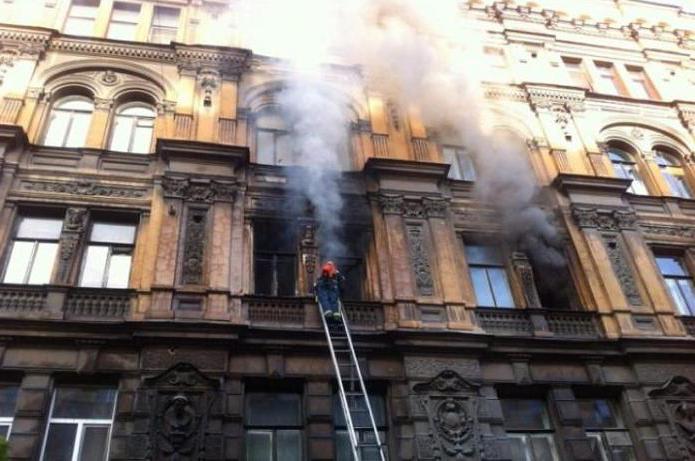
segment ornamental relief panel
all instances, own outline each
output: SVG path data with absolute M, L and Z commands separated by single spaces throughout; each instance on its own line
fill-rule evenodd
M 429 296 L 434 294 L 434 284 L 429 256 L 426 246 L 426 234 L 423 225 L 406 225 L 408 246 L 411 265 L 415 277 L 416 287 L 420 295 Z
M 176 178 L 166 176 L 162 178 L 162 187 L 165 197 L 170 198 L 176 198 L 194 202 L 211 203 L 217 201 L 233 201 L 237 190 L 236 183 L 202 179 Z
M 416 430 L 417 460 L 464 460 L 468 461 L 480 460 L 480 436 L 477 423 L 478 403 L 478 385 L 470 382 L 451 370 L 444 370 L 431 381 L 415 385 L 412 389 L 415 393 L 414 402 L 419 408 L 413 412 Z
M 669 449 L 669 459 L 695 459 L 695 385 L 688 379 L 682 376 L 674 376 L 661 387 L 650 392 L 648 396 L 654 399 L 658 399 L 669 420 L 672 429 L 680 445 Z M 682 458 L 671 457 L 677 454 L 677 447 Z

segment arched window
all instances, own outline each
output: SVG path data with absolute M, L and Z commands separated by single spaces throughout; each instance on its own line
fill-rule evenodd
M 154 124 L 156 114 L 154 109 L 149 105 L 142 103 L 124 104 L 118 108 L 115 117 L 111 134 L 110 150 L 123 152 L 140 153 L 147 153 L 151 152 Z
M 655 161 L 659 167 L 662 176 L 669 187 L 671 195 L 684 198 L 692 198 L 693 194 L 685 176 L 685 172 L 681 163 L 676 154 L 671 152 L 667 147 L 657 146 L 654 150 L 654 155 Z
M 633 157 L 630 153 L 623 149 L 614 145 L 609 145 L 608 150 L 608 156 L 612 164 L 615 176 L 620 178 L 633 180 L 628 189 L 628 192 L 640 195 L 648 195 L 649 193 L 643 180 L 640 175 L 636 164 Z
M 44 144 L 49 146 L 70 147 L 80 147 L 84 146 L 89 128 L 91 117 L 94 107 L 93 101 L 83 96 L 70 96 L 56 102 L 51 110 L 44 138 Z
M 258 113 L 256 117 L 256 162 L 260 164 L 277 165 L 287 165 L 292 164 L 292 151 L 290 143 L 290 136 L 285 121 L 276 109 L 268 108 Z

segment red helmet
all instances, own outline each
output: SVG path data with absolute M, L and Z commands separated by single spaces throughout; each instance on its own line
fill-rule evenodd
M 335 276 L 337 272 L 337 270 L 334 262 L 330 261 L 328 261 L 323 264 L 321 271 L 322 272 L 322 276 L 331 277 Z

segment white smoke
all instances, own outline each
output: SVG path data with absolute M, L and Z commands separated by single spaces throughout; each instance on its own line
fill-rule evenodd
M 339 57 L 344 64 L 359 64 L 367 80 L 368 87 L 397 102 L 405 109 L 415 109 L 428 127 L 441 131 L 452 132 L 474 157 L 478 172 L 475 189 L 482 200 L 501 213 L 510 239 L 530 253 L 535 260 L 549 265 L 564 265 L 564 259 L 556 247 L 556 232 L 543 211 L 533 203 L 537 193 L 536 179 L 529 166 L 524 143 L 509 138 L 497 139 L 489 128 L 501 123 L 492 116 L 482 92 L 485 69 L 483 50 L 484 34 L 462 9 L 459 0 L 343 0 L 334 3 L 323 0 L 301 0 L 290 2 L 283 0 L 244 0 L 252 17 L 246 18 L 250 40 L 245 45 L 257 52 L 273 54 L 293 62 L 296 77 L 279 99 L 295 129 L 299 155 L 308 161 L 308 177 L 304 178 L 310 200 L 317 210 L 324 237 L 330 237 L 340 223 L 334 222 L 341 205 L 339 194 L 325 193 L 337 173 L 333 167 L 344 150 L 337 150 L 348 125 L 339 101 L 332 100 L 331 93 L 320 91 L 321 65 Z

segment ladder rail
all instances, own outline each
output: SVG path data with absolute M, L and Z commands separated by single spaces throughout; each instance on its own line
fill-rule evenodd
M 333 341 L 320 302 L 317 296 L 316 301 L 318 305 L 324 331 L 326 335 L 333 364 L 334 369 L 337 379 L 339 390 L 338 394 L 341 402 L 341 406 L 348 431 L 348 435 L 350 442 L 354 460 L 359 461 L 361 460 L 358 446 L 359 442 L 357 438 L 349 408 L 343 383 L 342 375 L 340 369 L 333 344 Z
M 379 454 L 381 461 L 387 461 L 374 416 L 372 408 L 359 364 L 354 348 L 350 332 L 349 323 L 346 313 L 341 300 L 339 300 L 339 311 L 341 315 L 343 328 L 345 332 L 352 360 L 354 361 L 358 379 L 368 412 L 371 427 L 375 438 L 375 442 L 378 446 Z M 357 460 L 361 460 L 361 455 L 360 458 L 356 458 Z

